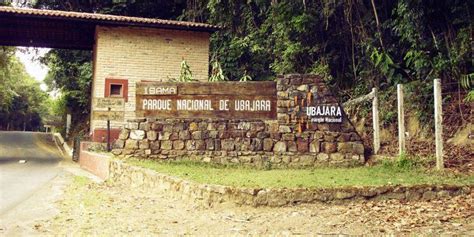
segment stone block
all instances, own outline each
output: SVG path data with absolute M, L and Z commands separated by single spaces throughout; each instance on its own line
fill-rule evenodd
M 150 145 L 149 141 L 147 140 L 143 140 L 139 141 L 139 148 L 142 149 L 149 149 Z
M 323 161 L 328 161 L 329 159 L 329 155 L 325 153 L 318 153 L 317 156 L 317 160 L 320 161 L 325 162 Z
M 278 132 L 283 133 L 291 133 L 292 131 L 293 130 L 289 127 L 291 126 L 284 125 L 280 125 L 279 128 Z
M 361 143 L 353 143 L 353 153 L 360 155 L 364 155 L 364 145 Z
M 337 148 L 338 146 L 337 151 L 344 154 L 350 153 L 353 153 L 353 145 L 349 142 L 341 142 L 343 143 L 338 143 Z
M 171 132 L 167 132 L 163 131 L 164 132 L 160 132 L 158 138 L 158 140 L 170 140 Z
M 131 150 L 136 149 L 138 149 L 138 141 L 136 140 L 132 140 L 128 139 L 130 140 L 126 140 L 125 145 L 125 149 Z
M 300 159 L 300 161 L 301 165 L 306 166 L 311 166 L 315 163 L 316 157 L 317 156 L 309 155 L 304 155 L 299 157 Z
M 323 142 L 321 146 L 322 150 L 322 152 L 327 153 L 333 153 L 337 151 L 337 147 L 335 143 L 329 142 Z
M 301 85 L 296 88 L 298 91 L 306 92 L 309 91 L 309 86 L 307 85 Z
M 290 152 L 296 152 L 298 151 L 296 142 L 294 141 L 288 141 L 287 144 L 289 153 Z
M 177 132 L 172 132 L 169 139 L 170 140 L 175 141 L 173 140 L 178 140 L 179 138 L 179 133 Z
M 189 140 L 191 137 L 191 135 L 189 131 L 185 130 L 184 131 L 180 131 L 178 137 L 181 140 Z
M 263 149 L 263 144 L 262 139 L 257 138 L 253 138 L 255 139 L 252 139 L 251 145 L 251 149 L 249 150 L 256 151 L 262 151 Z
M 338 142 L 349 142 L 351 139 L 351 134 L 347 133 L 341 133 L 337 139 Z
M 118 138 L 122 140 L 124 140 L 128 139 L 130 132 L 130 130 L 128 129 L 122 129 L 120 132 L 119 136 Z
M 189 131 L 196 131 L 200 128 L 199 127 L 198 123 L 194 122 L 191 122 L 189 125 Z
M 207 130 L 209 131 L 213 131 L 217 130 L 217 123 L 208 123 Z
M 192 139 L 197 140 L 203 139 L 202 136 L 202 131 L 193 131 L 192 134 Z
M 151 125 L 151 129 L 155 131 L 162 131 L 163 125 L 161 122 L 156 122 Z
M 182 123 L 178 123 L 173 126 L 173 131 L 178 133 L 184 130 L 184 125 L 186 124 Z
M 215 144 L 214 139 L 207 139 L 206 142 L 206 149 L 209 150 L 215 150 Z
M 128 124 L 128 128 L 132 130 L 136 130 L 139 129 L 139 123 L 137 122 L 129 122 Z
M 345 157 L 343 154 L 339 153 L 331 153 L 333 154 L 329 154 L 329 157 L 331 161 L 343 161 Z
M 158 136 L 157 132 L 152 130 L 153 131 L 148 131 L 147 134 L 147 139 L 151 141 L 155 141 L 158 137 Z
M 198 129 L 201 130 L 207 130 L 208 124 L 207 122 L 201 122 L 199 123 L 198 124 Z
M 161 142 L 161 149 L 164 150 L 170 150 L 174 147 L 171 146 L 173 146 L 173 142 L 169 140 L 165 140 Z
M 297 142 L 297 148 L 298 152 L 304 152 L 302 153 L 308 152 L 309 148 L 308 140 L 300 138 L 298 138 L 296 144 Z
M 216 130 L 212 130 L 211 132 L 210 130 L 208 134 L 209 138 L 216 139 L 218 136 L 218 131 Z
M 173 132 L 173 124 L 165 124 L 164 123 L 163 128 L 162 130 L 165 132 L 169 132 L 169 133 Z
M 184 149 L 185 145 L 185 142 L 181 140 L 176 140 L 174 141 L 173 142 L 173 149 L 177 150 L 181 150 Z
M 151 142 L 150 147 L 152 150 L 159 150 L 160 148 L 160 141 L 153 141 L 155 142 Z
M 272 151 L 273 147 L 273 139 L 269 138 L 267 138 L 263 140 L 263 150 L 266 151 Z
M 117 139 L 114 143 L 113 148 L 117 149 L 121 149 L 124 148 L 125 144 L 125 140 L 119 139 Z
M 192 140 L 188 140 L 187 142 L 186 140 L 186 150 L 187 150 L 191 151 L 196 150 L 196 141 Z
M 140 130 L 149 131 L 150 131 L 151 127 L 150 123 L 146 122 L 142 122 L 141 124 L 140 122 L 139 128 Z
M 286 152 L 287 150 L 287 145 L 286 143 L 282 141 L 277 141 L 279 142 L 276 142 L 273 148 L 273 151 L 276 152 Z
M 195 143 L 196 141 L 195 145 L 196 143 L 196 150 L 200 150 L 201 151 L 206 150 L 206 142 L 203 140 L 196 140 Z
M 320 151 L 320 142 L 318 140 L 314 140 L 310 143 L 309 147 L 309 151 L 312 153 L 319 153 Z
M 229 139 L 226 139 L 221 141 L 221 149 L 225 151 L 233 151 L 235 148 L 235 143 L 234 141 Z
M 144 130 L 131 130 L 130 135 L 130 139 L 137 140 L 141 140 L 145 138 L 145 134 L 146 135 Z
M 290 120 L 290 118 L 288 114 L 283 114 L 279 113 L 278 115 L 277 113 L 277 118 L 278 122 L 283 123 L 288 123 Z
M 268 132 L 272 133 L 276 133 L 279 132 L 279 126 L 278 122 L 274 121 L 268 121 L 264 122 L 268 125 L 266 125 Z
M 295 134 L 291 133 L 286 133 L 282 134 L 282 139 L 285 141 L 294 141 L 295 139 Z

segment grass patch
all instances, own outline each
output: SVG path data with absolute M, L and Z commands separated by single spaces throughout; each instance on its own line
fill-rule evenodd
M 379 165 L 370 167 L 340 168 L 289 169 L 260 170 L 249 167 L 210 164 L 187 161 L 159 162 L 150 160 L 137 160 L 131 159 L 126 162 L 138 166 L 151 169 L 158 172 L 191 180 L 201 183 L 216 184 L 241 187 L 259 187 L 263 188 L 270 187 L 286 187 L 290 188 L 301 187 L 309 188 L 328 187 L 363 186 L 402 185 L 433 184 L 440 184 L 463 185 L 474 184 L 474 175 L 469 175 L 446 173 L 432 171 L 404 161 L 385 162 Z

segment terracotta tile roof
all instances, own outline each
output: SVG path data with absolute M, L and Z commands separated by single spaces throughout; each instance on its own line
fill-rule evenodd
M 219 27 L 212 25 L 203 23 L 180 21 L 167 20 L 150 18 L 135 17 L 101 14 L 80 12 L 49 10 L 26 8 L 0 7 L 0 15 L 9 15 L 30 17 L 51 18 L 88 21 L 99 24 L 110 24 L 130 26 L 138 26 L 160 28 L 169 28 L 186 30 L 197 31 L 207 31 L 212 32 L 217 31 Z

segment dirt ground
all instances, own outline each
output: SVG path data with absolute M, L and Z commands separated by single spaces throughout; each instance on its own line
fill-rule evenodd
M 99 235 L 103 236 L 124 235 L 136 236 L 151 235 L 258 235 L 274 235 L 279 236 L 298 235 L 355 234 L 388 234 L 392 233 L 404 235 L 416 233 L 429 235 L 435 234 L 474 236 L 474 193 L 466 197 L 458 197 L 442 201 L 402 203 L 398 201 L 366 202 L 339 204 L 323 204 L 301 205 L 281 208 L 224 206 L 208 207 L 164 193 L 152 193 L 137 189 L 104 183 L 100 184 L 94 183 L 90 184 L 75 180 L 66 190 L 62 198 L 56 204 L 61 213 L 48 220 L 37 221 L 32 227 L 38 235 Z

